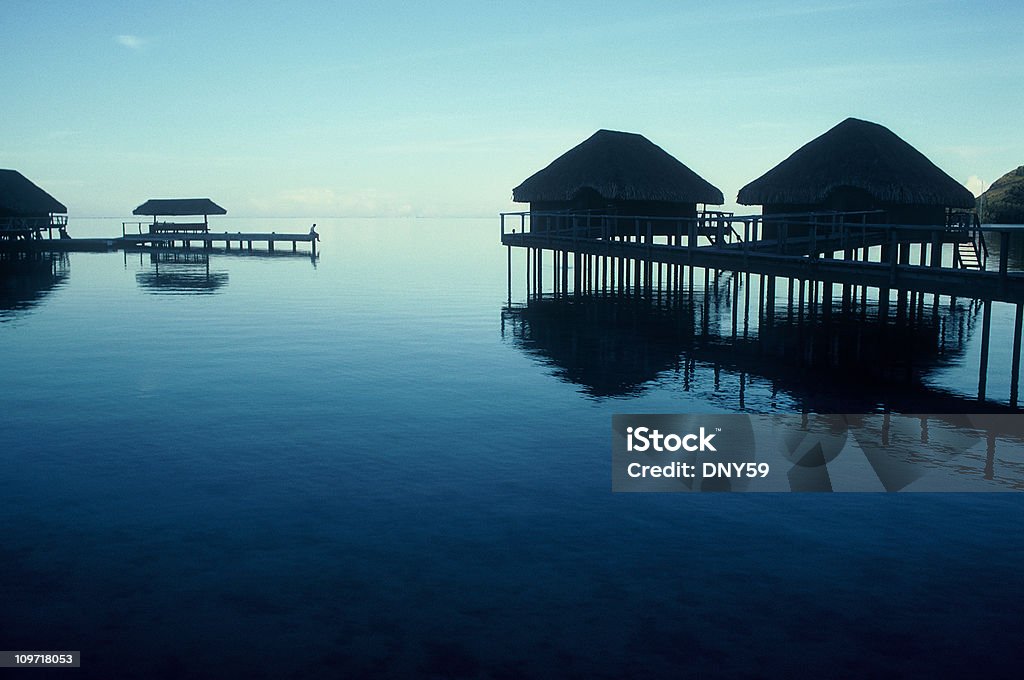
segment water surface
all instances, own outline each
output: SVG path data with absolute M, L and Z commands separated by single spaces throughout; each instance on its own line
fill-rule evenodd
M 322 257 L 222 255 L 155 261 L 149 254 L 77 253 L 9 278 L 0 315 L 0 464 L 4 540 L 0 545 L 0 648 L 81 650 L 83 676 L 422 677 L 484 678 L 806 674 L 831 675 L 1004 671 L 1019 659 L 1023 503 L 1018 495 L 703 495 L 610 493 L 610 425 L 612 413 L 882 409 L 905 403 L 968 403 L 977 396 L 978 312 L 964 301 L 933 329 L 924 322 L 911 332 L 938 350 L 896 376 L 880 370 L 856 381 L 845 368 L 833 375 L 723 346 L 732 345 L 731 288 L 698 292 L 682 315 L 666 301 L 635 314 L 636 301 L 526 301 L 520 254 L 510 300 L 496 220 L 319 220 Z M 992 365 L 1006 367 L 1013 311 L 996 305 Z M 228 230 L 307 231 L 303 220 L 225 220 Z M 117 220 L 76 221 L 75 236 L 119 234 Z M 992 370 L 988 389 L 1006 406 L 1009 372 Z M 746 317 L 748 342 L 762 337 L 755 313 Z M 629 323 L 605 334 L 610 314 Z

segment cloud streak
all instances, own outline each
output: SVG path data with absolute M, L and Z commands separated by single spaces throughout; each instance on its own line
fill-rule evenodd
M 127 34 L 121 34 L 116 36 L 115 37 L 115 41 L 119 44 L 130 49 L 137 50 L 141 49 L 145 44 L 145 40 L 135 35 Z

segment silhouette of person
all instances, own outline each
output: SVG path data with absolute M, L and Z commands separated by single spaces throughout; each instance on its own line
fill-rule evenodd
M 311 236 L 315 237 L 316 241 L 317 241 L 321 240 L 319 235 L 316 231 L 316 226 L 318 226 L 314 223 L 311 227 L 309 231 L 310 236 Z
M 59 231 L 60 239 L 62 240 L 71 238 L 68 233 L 66 226 L 60 226 Z

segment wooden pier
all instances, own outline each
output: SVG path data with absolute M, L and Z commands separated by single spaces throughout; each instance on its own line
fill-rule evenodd
M 156 233 L 126 234 L 115 240 L 119 247 L 133 246 L 166 247 L 172 248 L 178 246 L 187 249 L 194 247 L 208 249 L 220 243 L 225 250 L 232 250 L 234 244 L 236 249 L 253 251 L 255 244 L 266 244 L 266 249 L 273 252 L 278 244 L 291 244 L 291 252 L 297 252 L 297 243 L 310 243 L 312 254 L 316 254 L 318 235 L 308 233 L 292 233 L 218 232 L 160 232 Z
M 995 226 L 982 231 L 978 223 L 957 217 L 942 225 L 904 225 L 883 223 L 878 213 L 818 213 L 764 217 L 706 213 L 695 219 L 591 214 L 517 212 L 501 214 L 501 241 L 508 249 L 508 286 L 511 300 L 513 248 L 525 248 L 528 294 L 540 294 L 549 289 L 554 294 L 681 292 L 694 289 L 694 270 L 700 271 L 706 283 L 722 271 L 760 277 L 766 323 L 772 323 L 779 286 L 788 287 L 788 299 L 816 306 L 824 317 L 836 306 L 877 301 L 879 320 L 888 319 L 894 293 L 897 316 L 922 308 L 927 295 L 936 310 L 941 296 L 975 299 L 984 308 L 979 376 L 979 400 L 986 397 L 992 303 L 1007 303 L 1016 306 L 1012 360 L 1011 407 L 1018 403 L 1021 344 L 1024 321 L 1024 274 L 1010 267 L 1010 228 Z M 998 242 L 991 244 L 998 257 L 990 258 L 986 234 Z M 545 228 L 530 229 L 533 222 Z
M 105 238 L 38 239 L 1 242 L 0 249 L 36 252 L 104 252 L 120 250 L 155 249 L 211 250 L 216 247 L 225 251 L 266 252 L 274 253 L 281 244 L 291 252 L 298 252 L 298 243 L 310 243 L 310 254 L 316 258 L 318 235 L 309 233 L 203 232 L 161 232 L 133 234 L 126 233 L 119 237 Z

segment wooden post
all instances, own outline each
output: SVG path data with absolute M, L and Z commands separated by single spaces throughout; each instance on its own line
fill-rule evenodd
M 734 340 L 737 336 L 739 303 L 739 286 L 738 284 L 740 276 L 739 272 L 734 272 L 731 278 L 731 285 L 733 290 L 732 299 L 732 321 L 731 325 L 732 337 Z
M 577 252 L 574 255 L 574 293 L 577 295 L 581 294 L 584 280 L 583 271 L 583 258 L 581 253 Z
M 563 285 L 562 289 L 564 294 L 569 294 L 569 280 L 570 282 L 569 274 L 570 254 L 568 250 L 562 251 L 562 262 L 563 268 L 562 272 L 563 278 Z
M 788 292 L 787 315 L 787 321 L 791 322 L 793 315 L 794 287 L 794 280 L 791 276 L 788 280 Z
M 999 274 L 999 275 L 1005 278 L 1008 273 L 1008 260 L 1010 245 L 1010 231 L 1001 231 L 1000 236 Z
M 545 288 L 545 280 L 543 248 L 539 248 L 537 252 L 536 265 L 535 270 L 536 268 L 537 277 L 535 293 L 542 296 Z M 554 273 L 552 273 L 552 278 L 554 278 Z
M 527 247 L 526 252 L 526 259 L 525 268 L 526 272 L 527 294 L 527 301 L 529 298 L 532 286 L 531 271 L 531 267 L 532 249 Z
M 536 276 L 536 282 L 535 293 L 540 295 L 543 291 L 543 248 L 537 248 L 535 252 L 536 252 L 535 272 Z
M 804 316 L 805 286 L 805 281 L 800 278 L 798 288 L 798 303 L 797 307 L 798 315 L 798 323 L 802 323 Z
M 762 339 L 761 331 L 764 318 L 766 305 L 765 304 L 765 275 L 761 273 L 758 277 L 758 339 Z
M 748 334 L 750 307 L 750 274 L 749 272 L 745 274 L 744 295 L 744 312 L 743 337 L 746 338 Z
M 641 269 L 645 262 L 644 260 L 636 259 L 634 262 L 634 285 L 636 294 L 640 294 L 642 282 L 641 276 L 642 272 Z M 638 240 L 641 237 L 637 236 Z

